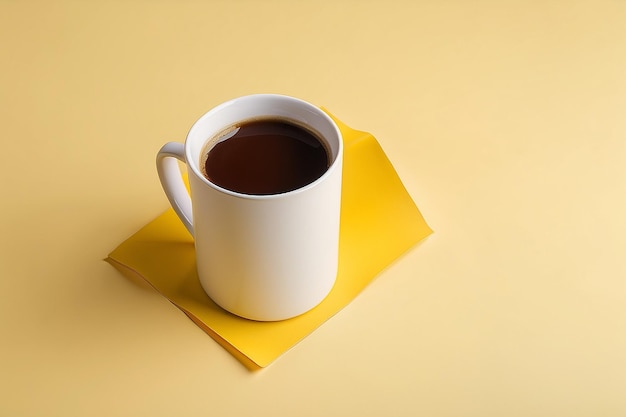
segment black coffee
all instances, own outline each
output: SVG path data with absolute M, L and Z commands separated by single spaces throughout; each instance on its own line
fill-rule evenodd
M 202 162 L 204 174 L 211 182 L 229 190 L 245 194 L 263 195 L 285 193 L 302 187 L 318 179 L 329 168 L 329 158 L 325 147 L 317 137 L 306 129 L 282 120 L 270 119 L 245 122 L 226 130 L 209 143 L 217 142 L 205 156 Z

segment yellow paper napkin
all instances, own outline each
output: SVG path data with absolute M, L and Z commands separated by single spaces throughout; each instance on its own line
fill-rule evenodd
M 376 275 L 398 257 L 432 232 L 404 187 L 387 157 L 374 137 L 368 133 L 351 129 L 331 115 L 341 130 L 344 140 L 344 160 L 339 255 L 339 269 L 336 284 L 326 299 L 314 309 L 298 317 L 278 322 L 257 322 L 237 317 L 219 308 L 202 290 L 196 272 L 194 244 L 192 238 L 171 209 L 148 224 L 114 250 L 107 260 L 125 274 L 139 275 L 186 314 L 200 327 L 250 369 L 265 367 L 309 334 L 353 300 Z

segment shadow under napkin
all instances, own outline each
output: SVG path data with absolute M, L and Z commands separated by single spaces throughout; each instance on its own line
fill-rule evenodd
M 213 303 L 200 286 L 196 271 L 193 239 L 171 209 L 148 224 L 114 250 L 109 256 L 108 261 L 126 275 L 139 275 L 190 317 L 193 321 L 251 370 L 266 366 L 309 334 L 353 300 L 377 274 L 406 251 L 432 233 L 377 141 L 371 134 L 349 128 L 331 115 L 341 130 L 344 140 L 344 157 L 338 275 L 336 283 L 328 297 L 318 306 L 301 316 L 278 322 L 256 322 L 232 315 Z

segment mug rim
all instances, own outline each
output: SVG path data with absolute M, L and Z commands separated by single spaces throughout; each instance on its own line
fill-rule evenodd
M 184 145 L 185 157 L 188 169 L 192 171 L 194 176 L 208 186 L 218 191 L 231 196 L 247 199 L 253 199 L 264 200 L 281 198 L 305 192 L 323 182 L 337 170 L 337 166 L 341 164 L 343 153 L 343 138 L 340 129 L 331 117 L 318 107 L 304 100 L 290 96 L 279 94 L 252 94 L 238 97 L 222 103 L 214 107 L 204 114 L 193 124 L 188 133 Z M 270 194 L 248 194 L 235 191 L 219 186 L 208 179 L 203 175 L 192 153 L 191 146 L 189 146 L 192 136 L 204 121 L 214 116 L 225 108 L 234 105 L 236 102 L 244 100 L 263 100 L 266 99 L 276 99 L 280 100 L 301 106 L 321 117 L 331 128 L 336 135 L 338 148 L 335 156 L 329 166 L 322 175 L 312 182 L 294 190 L 280 193 Z M 329 142 L 328 139 L 318 132 L 324 141 Z M 205 139 L 202 148 L 206 146 L 208 139 Z M 257 116 L 258 117 L 273 116 L 270 114 Z M 251 118 L 242 118 L 241 122 Z M 326 142 L 327 147 L 331 145 Z

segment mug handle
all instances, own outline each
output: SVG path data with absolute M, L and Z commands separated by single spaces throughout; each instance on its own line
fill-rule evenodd
M 193 237 L 193 223 L 191 199 L 185 185 L 176 159 L 186 163 L 183 144 L 176 142 L 168 142 L 158 152 L 156 160 L 158 174 L 161 184 L 170 203 L 176 213 L 189 232 Z

